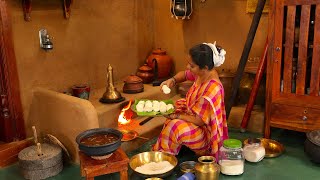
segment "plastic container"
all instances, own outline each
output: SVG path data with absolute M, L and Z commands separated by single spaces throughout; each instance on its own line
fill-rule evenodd
M 244 158 L 243 154 L 242 143 L 240 140 L 234 139 L 227 139 L 223 141 L 223 146 L 221 146 L 219 154 L 219 163 L 221 171 L 222 174 L 229 175 L 239 175 L 243 174 L 244 170 Z
M 265 156 L 265 148 L 262 146 L 261 141 L 260 139 L 254 138 L 250 138 L 249 140 L 248 138 L 248 143 L 244 146 L 243 150 L 245 159 L 250 162 L 258 162 L 262 160 Z
M 190 172 L 186 173 L 177 179 L 178 180 L 195 180 L 196 178 L 194 174 Z

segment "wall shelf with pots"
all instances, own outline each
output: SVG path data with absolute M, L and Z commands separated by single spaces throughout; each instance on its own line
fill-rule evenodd
M 25 21 L 30 21 L 31 19 L 31 11 L 32 7 L 31 2 L 33 0 L 22 0 L 22 5 L 24 16 Z M 63 7 L 64 15 L 65 19 L 69 19 L 70 15 L 71 8 L 70 7 L 73 2 L 73 0 L 63 0 Z

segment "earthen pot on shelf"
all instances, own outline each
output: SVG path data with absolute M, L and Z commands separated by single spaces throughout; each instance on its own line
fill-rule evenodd
M 171 57 L 167 55 L 166 51 L 162 50 L 160 49 L 162 48 L 159 48 L 155 50 L 154 49 L 151 55 L 150 54 L 146 61 L 149 67 L 150 67 L 156 72 L 157 72 L 158 77 L 156 77 L 160 79 L 162 78 L 166 78 L 170 76 L 170 74 L 172 67 L 173 62 L 172 61 Z M 156 67 L 155 63 L 156 65 L 157 63 L 157 69 Z
M 143 80 L 139 77 L 134 75 L 129 75 L 124 81 L 123 91 L 124 93 L 133 94 L 143 92 L 144 90 Z
M 139 68 L 137 73 L 135 74 L 142 79 L 144 84 L 147 84 L 152 82 L 154 77 L 153 70 L 153 69 L 146 64 L 145 64 Z

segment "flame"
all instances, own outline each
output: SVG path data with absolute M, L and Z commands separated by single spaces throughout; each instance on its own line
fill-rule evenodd
M 131 113 L 127 113 L 126 115 L 126 111 L 129 110 L 130 106 L 131 108 L 132 100 L 130 100 L 128 104 L 129 105 L 127 105 L 122 109 L 118 119 L 118 123 L 121 124 L 126 124 L 130 122 L 131 120 L 132 115 Z

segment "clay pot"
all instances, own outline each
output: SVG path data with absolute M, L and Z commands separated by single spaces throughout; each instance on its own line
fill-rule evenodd
M 84 84 L 79 84 L 81 85 L 76 85 L 72 86 L 72 95 L 79 98 L 88 100 L 89 98 L 90 91 L 90 87 L 88 85 Z
M 144 90 L 143 80 L 139 77 L 134 75 L 131 75 L 127 77 L 124 81 L 123 91 L 124 93 L 133 94 L 143 92 Z
M 172 62 L 173 64 L 171 57 L 166 54 L 166 51 L 162 50 L 159 48 L 155 50 L 154 50 L 150 56 L 148 57 L 146 61 L 149 67 L 150 67 L 154 70 L 154 74 L 156 78 L 165 78 L 170 76 L 170 74 L 172 67 Z
M 145 64 L 139 68 L 137 73 L 135 74 L 142 79 L 144 84 L 147 84 L 152 82 L 153 80 L 154 75 L 153 73 L 153 69 L 146 64 Z
M 79 149 L 87 155 L 90 156 L 103 156 L 112 153 L 117 150 L 120 146 L 121 144 L 121 140 L 123 136 L 121 132 L 115 129 L 111 128 L 96 128 L 94 129 L 90 129 L 80 133 L 76 138 L 76 141 L 79 146 Z M 111 133 L 117 136 L 118 137 L 117 141 L 110 143 L 102 145 L 93 146 L 89 146 L 81 143 L 81 141 L 82 139 L 87 137 L 92 136 L 95 134 L 108 134 L 106 133 Z

